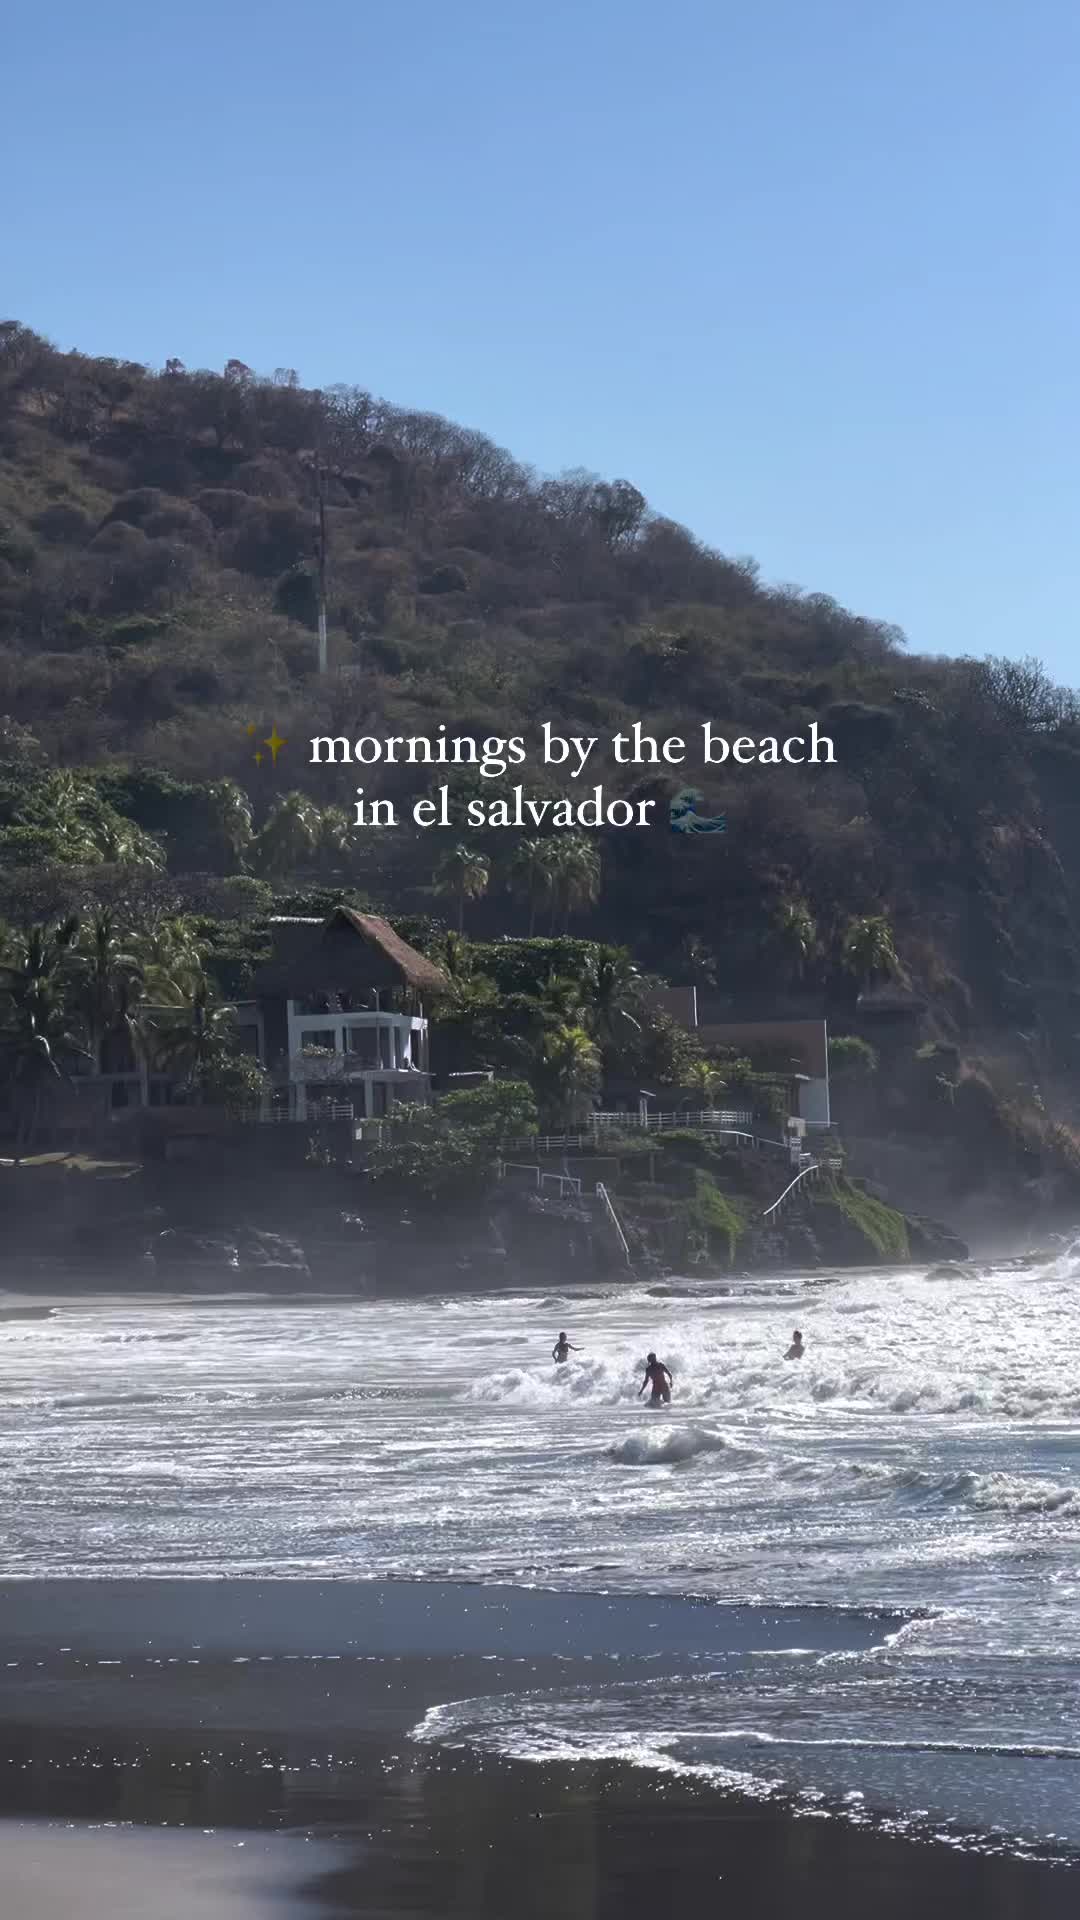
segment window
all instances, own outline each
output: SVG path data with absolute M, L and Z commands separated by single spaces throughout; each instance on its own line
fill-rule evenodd
M 372 1100 L 372 1111 L 374 1117 L 384 1117 L 387 1112 L 387 1088 L 384 1082 L 378 1081 L 373 1083 L 371 1088 Z

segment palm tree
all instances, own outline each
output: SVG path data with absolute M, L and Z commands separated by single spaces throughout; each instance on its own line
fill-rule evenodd
M 338 861 L 350 851 L 353 841 L 353 825 L 346 810 L 331 804 L 321 810 L 319 821 L 317 851 L 323 855 Z
M 599 898 L 601 879 L 600 856 L 595 842 L 583 835 L 573 834 L 562 837 L 557 843 L 552 900 L 551 932 L 555 931 L 556 914 L 561 910 L 564 931 L 572 910 L 594 903 Z
M 77 864 L 91 864 L 102 858 L 92 830 L 86 818 L 87 792 L 85 784 L 69 771 L 56 772 L 47 782 L 42 796 L 49 820 L 57 836 L 64 844 L 66 857 Z
M 818 932 L 816 922 L 805 901 L 799 897 L 782 902 L 773 922 L 774 939 L 785 969 L 794 981 L 801 980 L 818 950 Z
M 533 938 L 538 908 L 541 903 L 552 898 L 555 892 L 559 855 L 559 843 L 551 838 L 530 838 L 519 842 L 512 859 L 509 872 L 511 890 L 527 900 L 529 908 L 528 937 Z
M 285 876 L 312 862 L 318 842 L 321 822 L 319 809 L 309 797 L 296 790 L 283 796 L 270 813 L 252 843 L 252 858 L 259 871 L 269 877 Z
M 214 1001 L 208 981 L 203 977 L 195 985 L 189 997 L 172 1007 L 160 1009 L 159 1018 L 154 1024 L 153 1050 L 156 1058 L 175 1072 L 184 1072 L 187 1086 L 201 1099 L 206 1083 L 214 1071 L 234 1055 L 235 1049 L 234 1008 Z
M 581 1025 L 567 1025 L 545 1035 L 541 1041 L 533 1060 L 532 1082 L 540 1113 L 546 1125 L 555 1126 L 569 1123 L 579 1117 L 590 1096 L 598 1090 L 601 1076 L 599 1052 L 587 1030 Z
M 642 1028 L 639 997 L 641 985 L 639 973 L 624 949 L 609 945 L 599 945 L 590 955 L 580 981 L 579 993 L 586 1024 L 596 1040 L 604 1047 L 617 1050 L 620 1039 L 627 1038 L 627 1027 L 639 1033 Z
M 862 991 L 867 991 L 879 976 L 891 977 L 898 973 L 900 965 L 888 919 L 882 915 L 856 917 L 847 924 L 842 941 L 842 959 L 846 970 L 862 982 Z
M 223 864 L 226 871 L 240 871 L 253 837 L 252 826 L 252 808 L 247 794 L 238 783 L 228 778 L 224 778 L 206 787 L 206 798 L 210 806 L 214 828 L 226 857 Z
M 80 1033 L 67 1008 L 72 949 L 79 929 L 74 915 L 53 927 L 35 926 L 21 936 L 9 937 L 0 969 L 0 1057 L 2 1072 L 16 1090 L 16 1157 L 21 1159 L 36 1134 L 44 1092 L 67 1076 L 67 1068 L 77 1057 L 87 1057 Z
M 701 1059 L 693 1062 L 685 1071 L 685 1084 L 700 1094 L 703 1107 L 707 1108 L 711 1106 L 717 1092 L 723 1090 L 726 1083 L 716 1063 Z
M 439 895 L 457 899 L 457 927 L 459 933 L 463 931 L 465 902 L 479 899 L 487 892 L 490 876 L 490 867 L 486 856 L 461 842 L 443 854 L 436 869 L 433 881 L 434 890 Z
M 82 1018 L 96 1073 L 105 1072 L 104 1053 L 106 1042 L 119 1025 L 122 1009 L 126 1025 L 132 1008 L 141 995 L 143 977 L 141 964 L 133 945 L 119 932 L 110 908 L 98 908 L 81 930 L 78 949 L 74 957 L 76 969 L 72 997 L 74 1005 Z
M 192 921 L 181 915 L 161 919 L 139 938 L 135 948 L 144 978 L 146 999 L 155 1005 L 180 1006 L 190 1002 L 197 986 L 205 979 L 204 960 L 205 950 Z

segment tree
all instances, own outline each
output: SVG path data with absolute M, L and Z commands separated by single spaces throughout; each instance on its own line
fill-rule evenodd
M 315 803 L 302 793 L 294 791 L 284 795 L 271 811 L 251 846 L 252 860 L 259 872 L 269 877 L 284 877 L 311 863 L 314 857 L 321 829 L 321 815 Z
M 316 851 L 318 857 L 329 866 L 338 867 L 351 850 L 354 842 L 354 827 L 349 815 L 345 809 L 331 804 L 323 808 L 320 813 Z
M 118 927 L 111 910 L 107 907 L 96 910 L 82 927 L 74 954 L 73 1003 L 82 1019 L 96 1073 L 105 1073 L 105 1047 L 121 1021 L 129 1029 L 136 1005 L 142 994 L 143 970 L 136 950 Z
M 527 901 L 529 908 L 528 937 L 533 937 L 538 909 L 541 904 L 552 899 L 555 892 L 559 857 L 558 842 L 551 838 L 538 838 L 532 837 L 518 842 L 510 864 L 509 875 L 511 890 Z
M 240 868 L 252 840 L 252 808 L 247 793 L 233 779 L 224 778 L 207 785 L 203 792 L 212 835 L 219 843 L 225 858 L 225 870 Z
M 617 1055 L 621 1044 L 633 1033 L 640 1034 L 643 1026 L 643 1011 L 640 998 L 641 978 L 625 949 L 605 944 L 596 947 L 578 984 L 578 996 L 586 1024 L 594 1039 L 605 1049 Z
M 552 914 L 551 929 L 554 933 L 556 917 L 561 913 L 564 932 L 571 912 L 594 903 L 599 898 L 601 882 L 600 856 L 595 842 L 581 834 L 566 834 L 557 841 L 552 893 Z
M 816 922 L 806 902 L 800 898 L 784 900 L 776 913 L 772 928 L 773 942 L 783 969 L 789 979 L 796 982 L 803 980 L 818 951 L 818 934 Z
M 869 990 L 876 978 L 896 976 L 900 968 L 889 921 L 882 915 L 856 917 L 847 924 L 842 940 L 842 959 L 846 970 L 862 983 L 863 991 Z
M 368 1153 L 367 1172 L 372 1181 L 410 1204 L 443 1209 L 472 1205 L 493 1177 L 493 1153 L 484 1135 L 447 1122 L 438 1109 L 417 1106 L 396 1109 L 391 1127 L 383 1129 Z
M 201 1061 L 190 1070 L 186 1085 L 197 1104 L 221 1107 L 233 1114 L 242 1114 L 257 1105 L 270 1085 L 269 1076 L 257 1060 L 248 1054 L 223 1048 L 219 1053 Z
M 184 1087 L 200 1104 L 205 1103 L 228 1065 L 243 1056 L 237 1044 L 234 1021 L 236 1009 L 214 1000 L 209 984 L 203 977 L 195 985 L 189 996 L 173 1007 L 160 1009 L 153 1025 L 153 1049 L 155 1057 L 170 1070 L 184 1075 Z
M 72 948 L 78 932 L 78 920 L 71 916 L 53 927 L 38 926 L 7 940 L 0 970 L 0 1063 L 15 1095 L 16 1125 L 16 1158 L 22 1158 L 36 1135 L 44 1095 L 63 1081 L 77 1058 L 88 1057 L 81 1033 L 70 1015 L 66 999 Z
M 703 1107 L 708 1108 L 712 1106 L 717 1094 L 725 1088 L 726 1083 L 720 1069 L 717 1064 L 706 1059 L 699 1059 L 694 1061 L 685 1069 L 682 1084 L 700 1094 Z
M 532 1082 L 542 1123 L 553 1130 L 583 1119 L 591 1107 L 591 1097 L 600 1089 L 601 1069 L 599 1052 L 587 1030 L 581 1025 L 567 1025 L 543 1036 L 534 1058 Z
M 456 899 L 458 932 L 463 931 L 465 903 L 481 898 L 487 891 L 490 875 L 490 867 L 486 856 L 461 842 L 443 854 L 436 869 L 433 881 L 434 891 L 441 896 Z
M 867 1080 L 877 1072 L 878 1056 L 874 1047 L 858 1035 L 837 1035 L 828 1040 L 828 1064 L 830 1076 L 854 1080 Z
M 538 1116 L 535 1096 L 528 1083 L 516 1080 L 495 1080 L 489 1084 L 442 1096 L 437 1103 L 440 1116 L 449 1123 L 496 1145 L 537 1132 Z
M 136 950 L 142 972 L 147 1000 L 157 1005 L 180 1007 L 191 1003 L 198 988 L 205 983 L 205 947 L 192 920 L 180 914 L 161 918 L 138 937 Z

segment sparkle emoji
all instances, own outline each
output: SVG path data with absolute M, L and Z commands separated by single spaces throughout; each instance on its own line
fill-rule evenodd
M 260 767 L 266 757 L 261 747 L 269 747 L 271 756 L 272 765 L 276 766 L 277 759 L 287 742 L 284 738 L 280 736 L 274 722 L 270 735 L 257 744 L 253 757 L 256 765 Z M 250 723 L 246 728 L 247 735 L 254 740 L 257 730 L 255 723 Z

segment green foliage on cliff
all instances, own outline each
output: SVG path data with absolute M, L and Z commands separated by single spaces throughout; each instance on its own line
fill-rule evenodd
M 907 1224 L 902 1214 L 867 1192 L 843 1175 L 829 1180 L 814 1197 L 814 1206 L 835 1206 L 867 1242 L 867 1263 L 874 1260 L 901 1261 L 909 1256 Z
M 695 1194 L 690 1206 L 691 1216 L 707 1235 L 711 1251 L 718 1242 L 726 1248 L 726 1257 L 729 1264 L 733 1263 L 739 1239 L 747 1225 L 747 1216 L 737 1197 L 722 1190 L 708 1174 L 700 1170 L 695 1173 Z

